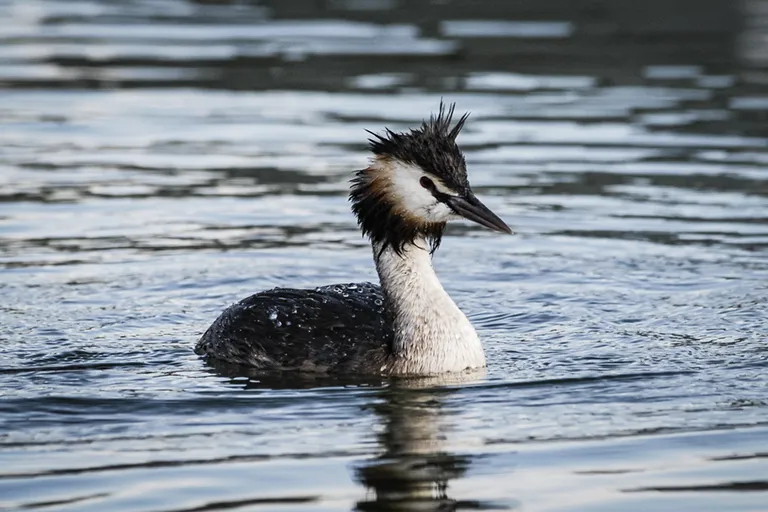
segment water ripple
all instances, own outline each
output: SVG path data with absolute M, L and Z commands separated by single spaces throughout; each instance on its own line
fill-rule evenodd
M 248 508 L 334 509 L 756 510 L 764 506 L 768 417 L 765 345 L 768 313 L 768 153 L 765 0 L 709 1 L 694 9 L 678 9 L 669 2 L 645 2 L 642 9 L 606 2 L 562 11 L 557 1 L 518 4 L 480 1 L 402 7 L 389 0 L 341 0 L 332 2 L 124 1 L 0 0 L 0 292 L 5 300 L 0 307 L 0 509 L 180 512 Z M 346 199 L 350 173 L 366 164 L 365 130 L 408 129 L 421 121 L 442 98 L 473 114 L 460 138 L 475 192 L 518 233 L 499 238 L 473 225 L 452 225 L 434 262 L 446 288 L 477 328 L 490 362 L 486 374 L 458 379 L 397 380 L 271 375 L 200 361 L 191 351 L 198 336 L 224 307 L 256 291 L 277 286 L 311 287 L 334 282 L 376 281 L 368 245 L 360 236 Z

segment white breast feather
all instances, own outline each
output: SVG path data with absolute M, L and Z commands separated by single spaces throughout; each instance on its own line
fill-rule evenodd
M 446 372 L 458 372 L 473 368 L 485 367 L 485 358 L 482 346 L 472 325 L 443 288 L 433 270 L 429 253 L 424 249 L 425 243 L 418 243 L 406 247 L 401 257 L 390 249 L 385 250 L 376 262 L 382 284 L 386 288 L 391 307 L 395 309 L 395 364 L 392 371 L 399 373 L 428 375 Z

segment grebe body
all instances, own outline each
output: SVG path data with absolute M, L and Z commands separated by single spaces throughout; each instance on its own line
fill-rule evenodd
M 374 260 L 381 284 L 362 283 L 331 285 L 311 290 L 278 288 L 253 295 L 227 308 L 201 337 L 194 352 L 206 357 L 265 370 L 412 376 L 433 375 L 485 367 L 485 358 L 482 346 L 472 325 L 443 288 L 432 267 L 431 256 L 440 244 L 445 225 L 449 220 L 468 219 L 498 232 L 511 233 L 509 227 L 474 196 L 468 182 L 464 157 L 455 141 L 467 118 L 466 113 L 453 125 L 453 106 L 446 110 L 441 102 L 439 113 L 423 123 L 420 128 L 401 133 L 386 130 L 384 135 L 371 134 L 370 148 L 374 155 L 368 167 L 357 172 L 351 183 L 350 200 L 362 232 L 371 240 Z

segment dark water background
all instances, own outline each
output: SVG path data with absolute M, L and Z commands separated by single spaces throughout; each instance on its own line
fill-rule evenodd
M 256 2 L 0 0 L 0 510 L 112 511 L 513 509 L 531 511 L 768 511 L 768 2 L 759 0 L 471 1 L 321 0 Z M 216 371 L 191 353 L 197 337 L 226 305 L 256 291 L 278 285 L 303 287 L 376 278 L 367 245 L 360 237 L 344 197 L 351 171 L 366 164 L 365 129 L 412 127 L 436 108 L 441 96 L 473 114 L 462 138 L 475 191 L 519 233 L 505 238 L 465 224 L 451 228 L 434 262 L 446 287 L 477 327 L 490 360 L 487 374 L 462 382 L 356 383 L 261 379 Z

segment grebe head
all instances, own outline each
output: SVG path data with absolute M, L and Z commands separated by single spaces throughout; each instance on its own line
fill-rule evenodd
M 408 132 L 396 133 L 387 128 L 382 136 L 371 132 L 370 149 L 375 155 L 368 168 L 358 171 L 352 182 L 350 200 L 362 232 L 384 248 L 390 246 L 399 254 L 408 243 L 420 237 L 428 239 L 433 253 L 439 245 L 447 221 L 464 218 L 498 232 L 512 233 L 509 227 L 474 196 L 468 181 L 464 155 L 455 142 L 469 115 L 464 113 L 452 127 L 455 103 L 448 108 L 441 102 L 437 116 L 433 115 L 418 128 Z

